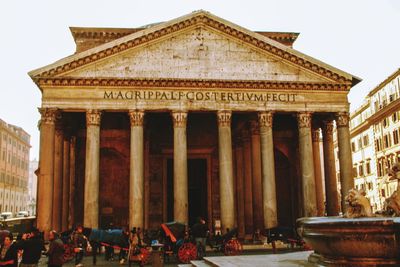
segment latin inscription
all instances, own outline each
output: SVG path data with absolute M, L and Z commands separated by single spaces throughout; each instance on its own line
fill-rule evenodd
M 149 100 L 184 101 L 203 101 L 226 102 L 295 102 L 296 100 L 297 94 L 291 93 L 281 93 L 241 92 L 226 92 L 204 91 L 137 91 L 132 90 L 128 91 L 104 91 L 104 99 L 117 100 L 134 100 L 138 101 L 143 100 Z

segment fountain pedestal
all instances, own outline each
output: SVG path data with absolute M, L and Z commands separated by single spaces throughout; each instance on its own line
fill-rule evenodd
M 400 217 L 377 217 L 355 218 L 327 217 L 310 217 L 297 219 L 297 229 L 299 234 L 307 244 L 311 246 L 314 251 L 308 261 L 327 266 L 400 266 Z

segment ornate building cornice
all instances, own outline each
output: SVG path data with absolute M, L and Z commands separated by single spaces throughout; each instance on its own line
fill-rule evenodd
M 111 47 L 104 45 L 103 49 L 99 46 L 97 51 L 85 56 L 77 54 L 75 58 L 63 64 L 41 72 L 34 76 L 35 78 L 42 77 L 49 77 L 61 74 L 73 70 L 82 66 L 105 58 L 140 45 L 159 39 L 173 33 L 187 29 L 196 25 L 205 25 L 259 49 L 263 50 L 279 58 L 297 65 L 312 72 L 337 82 L 352 85 L 352 80 L 341 75 L 304 57 L 288 51 L 287 47 L 282 47 L 274 45 L 261 38 L 252 35 L 238 27 L 221 22 L 212 17 L 201 12 L 194 16 L 190 16 L 186 19 L 179 20 L 174 23 L 171 22 L 164 27 L 156 27 L 152 32 L 151 29 L 148 33 L 138 34 L 131 38 L 119 39 L 122 40 Z
M 267 112 L 262 112 L 258 113 L 259 125 L 261 127 L 272 127 L 273 125 L 273 112 L 269 111 Z
M 99 110 L 87 110 L 86 115 L 86 122 L 87 126 L 92 125 L 99 126 L 101 121 L 101 111 Z
M 41 78 L 37 79 L 37 82 L 40 87 L 62 87 L 66 86 L 71 87 L 75 86 L 84 87 L 96 87 L 100 86 L 109 87 L 125 87 L 156 88 L 154 87 L 163 88 L 171 87 L 176 88 L 226 88 L 249 89 L 292 90 L 328 91 L 348 91 L 351 86 L 347 84 L 321 83 L 293 82 L 279 81 L 259 81 L 245 80 L 239 81 L 217 80 L 176 79 L 129 79 L 107 78 L 59 78 Z
M 298 124 L 299 128 L 310 128 L 311 126 L 312 116 L 310 112 L 300 112 L 302 113 L 298 113 L 297 116 Z
M 218 124 L 219 127 L 230 127 L 231 125 L 231 120 L 232 112 L 230 111 L 225 110 L 221 110 L 217 112 Z
M 144 118 L 145 113 L 144 112 L 143 110 L 129 110 L 129 115 L 131 126 L 143 126 Z

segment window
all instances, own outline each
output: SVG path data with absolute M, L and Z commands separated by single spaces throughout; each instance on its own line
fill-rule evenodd
M 355 150 L 355 143 L 353 142 L 352 141 L 351 146 L 352 152 L 355 152 L 356 148 Z
M 353 168 L 353 176 L 355 179 L 358 175 L 357 172 L 357 168 L 355 165 Z
M 378 177 L 383 176 L 382 169 L 382 162 L 380 159 L 377 163 L 377 171 Z
M 373 186 L 372 187 L 372 182 L 368 182 L 367 184 L 368 186 L 368 190 L 372 190 Z
M 378 151 L 382 150 L 380 149 L 379 140 L 377 139 L 376 138 L 374 142 L 375 144 L 375 149 Z
M 360 137 L 358 140 L 358 149 L 361 149 L 362 147 L 362 140 Z
M 383 127 L 387 127 L 388 125 L 388 121 L 386 117 L 382 122 L 383 126 Z
M 381 188 L 381 193 L 382 197 L 386 197 L 386 196 L 385 192 L 386 194 L 384 187 L 382 190 Z
M 399 131 L 395 130 L 393 132 L 393 144 L 398 144 L 399 143 L 399 139 L 398 132 Z
M 391 94 L 389 97 L 389 101 L 391 102 L 395 100 L 395 94 Z
M 392 115 L 392 120 L 394 123 L 397 122 L 398 119 L 397 112 L 394 112 Z
M 383 147 L 384 148 L 388 148 L 389 146 L 389 140 L 388 135 L 384 135 L 383 142 L 384 140 Z
M 369 136 L 367 135 L 366 134 L 363 138 L 363 140 L 364 146 L 368 146 L 369 144 Z
M 359 176 L 363 176 L 364 175 L 363 168 L 363 164 L 360 164 L 358 167 L 358 172 Z
M 366 173 L 367 175 L 371 174 L 370 161 L 367 161 L 366 164 Z

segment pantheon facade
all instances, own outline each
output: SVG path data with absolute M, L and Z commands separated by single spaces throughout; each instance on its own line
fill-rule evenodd
M 251 31 L 204 11 L 197 11 L 173 20 L 137 28 L 70 28 L 76 44 L 76 52 L 54 63 L 28 73 L 42 92 L 40 131 L 40 160 L 38 172 L 38 191 L 37 224 L 40 230 L 64 230 L 79 224 L 93 228 L 106 227 L 110 224 L 150 229 L 159 227 L 160 223 L 175 220 L 191 225 L 200 216 L 206 219 L 210 227 L 220 221 L 223 231 L 237 227 L 241 237 L 252 234 L 256 230 L 278 226 L 293 227 L 296 219 L 303 216 L 337 215 L 344 204 L 343 196 L 353 185 L 349 129 L 349 113 L 348 92 L 360 79 L 296 50 L 291 47 L 299 34 L 293 33 Z M 336 178 L 332 129 L 335 124 L 337 128 L 340 164 L 340 179 Z

